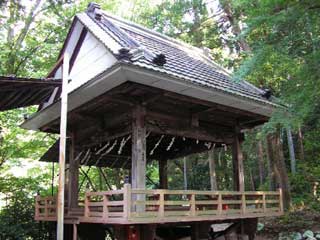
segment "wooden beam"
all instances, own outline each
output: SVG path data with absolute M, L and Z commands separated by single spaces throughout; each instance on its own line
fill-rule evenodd
M 179 126 L 190 127 L 190 125 L 194 124 L 194 127 L 200 127 L 210 132 L 214 131 L 214 132 L 223 134 L 224 135 L 232 134 L 233 136 L 233 127 L 229 126 L 226 126 L 222 124 L 219 124 L 207 122 L 201 119 L 197 116 L 197 114 L 189 116 L 190 117 L 188 120 L 188 116 L 184 116 L 180 115 L 165 113 L 158 111 L 148 110 L 147 113 L 147 122 L 162 122 L 167 125 L 175 126 Z M 234 123 L 231 125 L 234 126 Z
M 239 126 L 236 126 L 235 129 L 234 141 L 232 146 L 233 148 L 232 150 L 233 160 L 234 190 L 243 192 L 245 188 L 244 183 L 244 171 L 243 158 L 243 154 L 241 149 L 242 135 Z
M 191 117 L 191 126 L 194 127 L 199 127 L 199 115 L 197 114 L 192 114 Z
M 228 112 L 233 114 L 237 114 L 245 116 L 256 117 L 260 117 L 261 119 L 261 116 L 257 114 L 244 110 L 239 109 L 228 106 L 225 106 L 220 104 L 214 103 L 199 99 L 193 98 L 188 96 L 180 95 L 175 93 L 169 92 L 168 92 L 163 95 L 177 100 L 178 100 L 190 103 L 197 104 L 205 106 L 212 108 L 214 108 L 217 110 Z
M 88 147 L 95 146 L 98 144 L 112 140 L 125 136 L 131 133 L 133 131 L 132 130 L 131 126 L 120 126 L 123 128 L 119 130 L 112 132 L 106 132 L 103 134 L 100 132 L 90 137 L 89 138 L 87 134 L 82 134 L 81 141 L 79 144 L 81 147 Z
M 231 143 L 232 139 L 227 136 L 219 135 L 206 131 L 206 130 L 199 127 L 183 127 L 175 126 L 177 127 L 165 126 L 161 126 L 151 123 L 147 123 L 147 129 L 152 132 L 160 134 L 164 134 L 183 137 L 195 139 L 203 141 L 213 142 L 220 143 Z

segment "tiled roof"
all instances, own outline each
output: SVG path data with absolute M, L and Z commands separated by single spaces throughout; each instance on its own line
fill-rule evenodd
M 117 56 L 119 60 L 124 61 L 133 65 L 170 75 L 199 86 L 211 88 L 235 95 L 251 99 L 260 102 L 273 104 L 265 96 L 266 92 L 245 81 L 239 81 L 235 82 L 227 71 L 219 66 L 206 56 L 202 49 L 196 48 L 151 30 L 145 28 L 141 26 L 112 16 L 102 11 L 96 6 L 92 9 L 89 8 L 86 13 L 108 36 L 116 42 L 111 45 L 117 45 L 121 48 L 113 49 L 105 42 L 106 47 Z M 156 63 L 155 59 L 160 56 L 161 61 Z M 96 25 L 93 29 L 97 30 Z M 78 16 L 81 22 L 81 16 Z

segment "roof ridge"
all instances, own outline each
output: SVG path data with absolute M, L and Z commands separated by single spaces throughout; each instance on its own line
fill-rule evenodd
M 161 40 L 165 41 L 170 43 L 168 44 L 175 44 L 179 47 L 183 46 L 183 47 L 194 51 L 210 65 L 213 66 L 219 70 L 222 71 L 229 76 L 233 75 L 230 71 L 222 67 L 211 58 L 207 56 L 205 54 L 203 49 L 193 46 L 181 40 L 176 39 L 143 26 L 140 24 L 135 23 L 131 21 L 114 15 L 104 10 L 101 10 L 104 15 L 120 23 L 125 27 L 132 27 L 142 31 L 146 32 L 152 36 L 152 37 L 156 36 L 160 38 L 160 40 Z
M 98 8 L 92 11 L 86 11 L 86 14 L 98 25 L 102 25 L 110 31 L 114 35 L 113 37 L 121 46 L 121 41 L 126 46 L 119 50 L 118 57 L 122 58 L 122 56 L 129 57 L 132 61 L 137 60 L 142 57 L 143 57 L 152 63 L 156 64 L 161 66 L 167 62 L 164 55 L 160 53 L 156 52 L 152 52 L 151 50 L 146 47 L 142 45 L 131 36 L 118 26 L 112 21 L 110 21 L 109 17 L 104 14 L 102 10 Z

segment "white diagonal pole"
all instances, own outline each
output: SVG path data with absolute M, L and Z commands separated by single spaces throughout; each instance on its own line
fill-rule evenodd
M 57 211 L 57 240 L 63 240 L 64 222 L 64 197 L 65 175 L 65 166 L 66 144 L 67 117 L 68 94 L 67 89 L 69 74 L 69 57 L 68 53 L 64 53 L 63 66 L 62 83 L 61 104 L 60 128 L 60 135 L 59 158 L 59 183 L 58 188 Z

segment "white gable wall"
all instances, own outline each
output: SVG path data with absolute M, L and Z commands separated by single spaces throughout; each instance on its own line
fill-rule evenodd
M 69 92 L 74 90 L 91 79 L 95 76 L 104 71 L 113 65 L 117 61 L 115 57 L 109 52 L 103 44 L 99 41 L 89 32 L 87 32 L 86 36 L 83 42 L 76 59 L 74 63 L 73 67 L 70 73 L 70 77 L 71 81 L 68 87 Z

